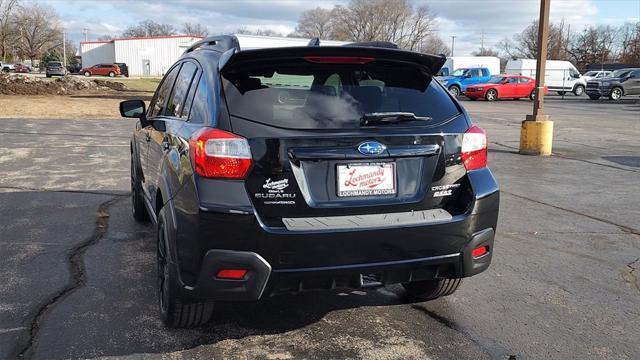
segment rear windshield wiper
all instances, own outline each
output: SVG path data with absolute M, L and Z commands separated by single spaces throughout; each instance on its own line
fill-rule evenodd
M 360 126 L 366 126 L 384 123 L 390 123 L 390 124 L 409 121 L 430 121 L 433 119 L 428 116 L 417 116 L 413 113 L 409 112 L 378 112 L 374 113 L 367 113 L 362 116 L 360 120 Z

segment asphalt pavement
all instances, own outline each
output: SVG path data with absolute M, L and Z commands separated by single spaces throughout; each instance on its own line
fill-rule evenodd
M 520 122 L 531 109 L 531 101 L 501 101 L 494 103 L 462 101 L 475 121 L 488 131 L 490 143 L 489 163 L 501 186 L 501 209 L 493 264 L 489 270 L 464 282 L 458 293 L 432 302 L 412 302 L 398 286 L 368 291 L 310 293 L 272 297 L 256 303 L 220 303 L 211 324 L 192 330 L 167 330 L 159 323 L 155 293 L 155 257 L 151 226 L 134 222 L 130 215 L 129 184 L 129 138 L 134 122 L 126 120 L 0 120 L 0 358 L 66 359 L 111 357 L 137 359 L 287 359 L 291 358 L 420 359 L 537 359 L 541 358 L 640 359 L 640 140 L 640 101 L 633 99 L 615 103 L 570 97 L 550 97 L 545 108 L 555 122 L 554 156 L 547 158 L 517 155 Z

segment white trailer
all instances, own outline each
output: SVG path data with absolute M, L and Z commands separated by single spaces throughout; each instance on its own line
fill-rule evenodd
M 491 75 L 500 74 L 500 58 L 489 56 L 475 56 L 473 57 L 448 57 L 442 68 L 438 74 L 438 76 L 449 76 L 456 70 L 462 68 L 471 68 L 484 67 L 489 69 Z
M 577 96 L 582 96 L 586 87 L 586 81 L 581 75 L 575 66 L 570 61 L 552 60 L 547 60 L 545 68 L 545 84 L 551 91 L 555 91 L 562 95 L 567 92 L 572 92 Z M 511 74 L 529 76 L 535 78 L 537 64 L 535 59 L 513 59 L 508 61 L 505 70 L 505 74 Z

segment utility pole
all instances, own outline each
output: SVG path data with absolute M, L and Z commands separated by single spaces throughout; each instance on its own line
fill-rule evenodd
M 451 56 L 455 55 L 454 54 L 454 52 L 455 40 L 456 36 L 451 36 L 452 40 L 451 52 Z
M 540 0 L 540 9 L 538 38 L 538 42 L 537 46 L 538 54 L 536 70 L 536 80 L 534 94 L 533 115 L 526 115 L 526 120 L 522 122 L 520 137 L 520 154 L 539 155 L 551 155 L 553 134 L 553 124 L 548 115 L 544 115 L 544 87 L 546 64 L 549 21 L 550 0 Z
M 87 42 L 88 40 L 88 30 L 87 28 L 83 28 L 83 32 L 82 30 L 84 37 L 84 41 Z
M 63 65 L 66 70 L 67 63 L 66 52 L 66 34 L 63 29 L 63 34 L 62 32 L 63 38 Z
M 481 33 L 481 52 L 480 56 L 484 56 L 484 30 L 482 30 Z

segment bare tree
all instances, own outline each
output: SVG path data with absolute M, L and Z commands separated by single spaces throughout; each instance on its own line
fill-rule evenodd
M 410 50 L 417 50 L 437 30 L 435 24 L 435 15 L 425 6 L 415 8 L 410 0 L 351 0 L 347 6 L 336 6 L 332 11 L 332 38 L 341 40 L 364 41 L 370 41 L 377 40 L 395 42 L 399 47 Z
M 263 36 L 282 37 L 286 36 L 285 35 L 274 30 L 270 29 L 266 29 L 250 30 L 246 28 L 243 27 L 236 30 L 235 33 L 240 34 L 254 35 Z
M 168 24 L 164 24 L 158 23 L 152 20 L 145 20 L 136 25 L 130 26 L 123 32 L 122 37 L 142 37 L 157 36 L 161 36 L 176 35 L 176 30 L 172 25 Z
M 640 65 L 640 21 L 633 23 L 628 23 L 620 27 L 618 35 L 618 42 L 620 49 L 618 58 L 620 63 L 635 65 Z
M 569 53 L 572 61 L 577 65 L 579 69 L 586 68 L 587 64 L 603 63 L 615 60 L 613 51 L 616 33 L 615 29 L 610 26 L 601 26 L 596 27 L 592 26 L 586 27 L 583 31 L 574 37 L 569 48 Z
M 299 20 L 296 29 L 296 34 L 299 36 L 312 38 L 317 37 L 321 39 L 329 39 L 332 35 L 333 30 L 332 11 L 318 7 L 318 8 L 313 9 L 303 12 Z
M 441 55 L 450 56 L 451 54 L 451 49 L 440 37 L 435 34 L 432 34 L 425 39 L 421 44 L 418 50 L 424 53 Z
M 534 20 L 519 34 L 516 35 L 511 39 L 506 38 L 496 46 L 505 53 L 508 57 L 517 58 L 537 58 L 537 48 L 538 30 L 539 24 L 538 20 Z M 568 50 L 569 35 L 565 31 L 566 27 L 564 21 L 556 24 L 552 23 L 549 24 L 549 31 L 547 49 L 549 59 L 568 59 Z
M 99 37 L 98 36 L 98 41 L 109 41 L 113 40 L 113 37 L 110 35 L 103 35 Z
M 187 22 L 182 24 L 182 31 L 184 34 L 200 36 L 202 37 L 206 37 L 207 36 L 209 32 L 207 27 L 199 23 L 193 23 Z
M 0 0 L 0 55 L 3 61 L 6 61 L 9 48 L 8 44 L 14 40 L 16 34 L 15 29 L 12 22 L 12 18 L 16 9 L 18 5 L 18 0 Z
M 34 3 L 32 4 L 18 7 L 17 11 L 13 20 L 17 35 L 18 40 L 15 45 L 17 51 L 20 56 L 25 58 L 29 58 L 33 64 L 34 59 L 40 57 L 46 52 L 62 44 L 62 31 L 60 21 L 58 15 L 52 7 L 45 5 Z
M 474 52 L 472 52 L 473 57 L 474 56 L 491 56 L 498 57 L 500 56 L 499 52 L 490 48 L 481 48 Z

